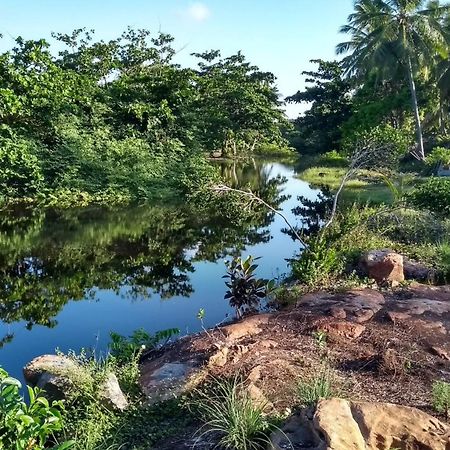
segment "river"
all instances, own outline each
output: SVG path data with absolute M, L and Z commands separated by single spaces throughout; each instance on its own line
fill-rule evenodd
M 264 220 L 245 226 L 233 226 L 220 220 L 220 210 L 213 217 L 194 213 L 185 205 L 151 204 L 124 208 L 105 208 L 93 207 L 64 210 L 15 210 L 0 220 L 0 273 L 3 279 L 0 288 L 0 364 L 14 376 L 21 378 L 22 367 L 35 356 L 54 352 L 56 348 L 63 351 L 93 348 L 99 353 L 106 351 L 110 331 L 126 335 L 141 327 L 150 332 L 176 327 L 184 334 L 198 331 L 201 327 L 196 315 L 201 307 L 205 310 L 204 326 L 213 326 L 234 313 L 223 298 L 226 288 L 222 277 L 225 272 L 224 259 L 233 254 L 260 256 L 257 276 L 265 278 L 279 278 L 288 271 L 286 259 L 298 252 L 298 245 L 283 230 L 286 224 L 279 215 L 267 214 Z M 266 183 L 277 177 L 283 177 L 279 192 L 287 197 L 279 206 L 293 224 L 299 220 L 291 211 L 298 203 L 299 194 L 314 200 L 319 192 L 296 177 L 293 165 L 276 162 L 260 162 L 236 166 L 224 165 L 221 172 L 236 186 Z

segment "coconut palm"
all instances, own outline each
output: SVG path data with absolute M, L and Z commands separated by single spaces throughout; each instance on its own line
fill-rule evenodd
M 383 77 L 392 78 L 400 73 L 408 78 L 416 129 L 417 149 L 413 152 L 413 156 L 423 160 L 425 156 L 423 143 L 422 128 L 418 105 L 415 81 L 415 76 L 420 70 L 424 70 L 439 55 L 445 57 L 447 53 L 446 32 L 443 23 L 444 18 L 450 10 L 450 4 L 441 4 L 439 0 L 433 0 L 425 4 L 425 0 L 355 0 L 354 12 L 349 16 L 347 25 L 343 26 L 340 31 L 351 35 L 351 39 L 338 45 L 336 50 L 338 54 L 348 54 L 343 61 L 348 73 L 363 75 L 375 70 Z

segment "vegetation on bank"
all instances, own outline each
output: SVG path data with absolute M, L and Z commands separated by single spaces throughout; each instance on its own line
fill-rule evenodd
M 204 157 L 211 153 L 235 157 L 250 153 L 280 152 L 288 146 L 281 132 L 290 125 L 282 113 L 273 74 L 261 71 L 249 63 L 241 53 L 223 59 L 218 50 L 194 54 L 199 63 L 197 69 L 185 69 L 174 63 L 173 37 L 163 33 L 152 35 L 146 30 L 134 30 L 130 28 L 117 38 L 106 42 L 95 40 L 93 32 L 80 29 L 68 35 L 54 33 L 53 37 L 61 49 L 57 55 L 47 41 L 17 38 L 14 47 L 0 55 L 0 166 L 0 200 L 40 201 L 46 204 L 86 204 L 92 202 L 119 202 L 157 197 L 168 191 L 184 194 L 194 190 L 216 176 Z

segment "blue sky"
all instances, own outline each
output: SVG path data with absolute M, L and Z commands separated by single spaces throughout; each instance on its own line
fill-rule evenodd
M 65 32 L 81 27 L 94 28 L 99 39 L 108 39 L 116 37 L 129 25 L 135 27 L 170 33 L 176 38 L 175 46 L 179 51 L 176 61 L 184 65 L 193 65 L 190 53 L 213 49 L 221 49 L 224 57 L 241 49 L 249 60 L 264 70 L 272 71 L 277 77 L 279 89 L 284 96 L 292 94 L 304 86 L 300 71 L 310 69 L 309 59 L 334 59 L 334 47 L 343 37 L 338 34 L 338 29 L 345 21 L 352 8 L 353 0 L 202 0 L 198 1 L 172 0 L 0 0 L 0 33 L 4 34 L 4 38 L 0 43 L 0 49 L 4 50 L 12 46 L 14 37 L 20 35 L 26 38 L 50 38 L 50 31 Z M 301 109 L 297 106 L 287 106 L 289 116 L 296 116 Z

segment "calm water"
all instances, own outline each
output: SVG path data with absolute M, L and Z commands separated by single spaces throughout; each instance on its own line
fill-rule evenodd
M 223 297 L 225 292 L 223 276 L 225 270 L 224 259 L 231 254 L 262 256 L 257 276 L 269 278 L 281 276 L 287 271 L 286 259 L 294 255 L 298 247 L 282 229 L 286 226 L 280 217 L 268 214 L 249 223 L 229 223 L 223 220 L 220 211 L 206 213 L 192 210 L 189 206 L 155 204 L 123 209 L 88 208 L 59 211 L 17 211 L 0 219 L 0 337 L 1 341 L 0 364 L 15 376 L 21 376 L 22 366 L 37 355 L 54 352 L 56 347 L 64 351 L 86 347 L 105 350 L 111 330 L 128 336 L 135 329 L 142 327 L 151 332 L 172 327 L 179 327 L 184 335 L 201 329 L 196 314 L 201 307 L 205 309 L 207 327 L 223 320 L 231 311 Z M 280 175 L 286 179 L 280 186 L 281 194 L 291 196 L 281 203 L 281 208 L 294 224 L 297 220 L 291 212 L 300 194 L 314 200 L 318 192 L 294 176 L 294 167 L 278 163 L 257 163 L 244 166 L 222 166 L 222 171 L 232 184 L 261 187 Z

